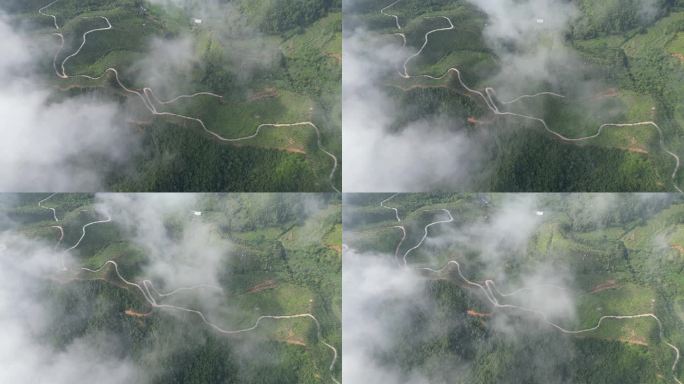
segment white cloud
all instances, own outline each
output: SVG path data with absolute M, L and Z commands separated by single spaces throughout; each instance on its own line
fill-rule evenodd
M 230 243 L 219 236 L 215 227 L 194 216 L 193 211 L 197 209 L 198 195 L 188 194 L 98 194 L 99 210 L 111 215 L 115 223 L 124 229 L 125 236 L 145 250 L 146 262 L 140 275 L 162 284 L 159 288 L 173 289 L 198 285 L 219 286 L 219 274 L 223 272 L 232 247 Z M 175 228 L 171 230 L 170 223 L 174 223 Z
M 125 115 L 116 103 L 99 100 L 94 96 L 84 96 L 62 99 L 61 94 L 42 80 L 44 74 L 37 72 L 51 59 L 49 51 L 56 49 L 57 41 L 52 39 L 48 49 L 36 41 L 16 31 L 5 16 L 0 15 L 0 48 L 4 53 L 0 58 L 0 119 L 5 124 L 0 131 L 0 190 L 11 191 L 43 191 L 47 190 L 72 191 L 94 191 L 102 188 L 104 177 L 103 173 L 125 162 L 136 150 L 137 146 L 133 131 L 126 127 Z
M 185 89 L 190 85 L 192 69 L 201 62 L 196 51 L 194 39 L 188 35 L 176 38 L 166 39 L 156 37 L 151 39 L 148 50 L 144 58 L 138 61 L 126 71 L 136 73 L 140 83 L 153 89 L 155 93 L 163 99 L 170 99 L 176 96 L 177 89 Z
M 13 232 L 2 232 L 0 236 L 0 244 L 4 246 L 0 259 L 0 337 L 3 341 L 0 347 L 0 382 L 7 383 L 28 382 L 42 384 L 82 384 L 96 382 L 105 384 L 127 382 L 140 382 L 145 375 L 130 359 L 116 357 L 112 352 L 117 340 L 110 335 L 100 334 L 74 338 L 61 349 L 49 344 L 51 325 L 56 320 L 50 311 L 49 298 L 45 296 L 47 279 L 58 271 L 59 254 L 49 245 Z
M 398 106 L 381 83 L 389 76 L 399 76 L 395 69 L 407 52 L 396 45 L 389 44 L 387 39 L 377 37 L 365 29 L 346 35 L 344 41 L 343 110 L 345 169 L 343 176 L 346 191 L 422 191 L 440 188 L 465 188 L 471 183 L 476 165 L 481 157 L 480 146 L 477 139 L 466 135 L 459 124 L 439 116 L 410 123 L 395 132 L 389 131 L 398 110 Z
M 405 374 L 401 366 L 383 362 L 380 357 L 384 353 L 389 353 L 400 340 L 396 340 L 393 335 L 393 324 L 404 320 L 411 310 L 421 306 L 423 301 L 420 295 L 424 282 L 410 269 L 397 269 L 385 255 L 361 254 L 352 249 L 345 251 L 343 267 L 343 378 L 344 382 L 361 383 L 406 383 L 416 384 L 429 382 L 427 378 L 416 372 Z

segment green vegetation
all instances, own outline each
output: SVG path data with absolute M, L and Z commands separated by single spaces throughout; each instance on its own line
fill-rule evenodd
M 491 22 L 486 14 L 470 1 L 432 1 L 402 0 L 386 11 L 399 18 L 409 51 L 415 52 L 423 43 L 426 32 L 449 25 L 441 16 L 450 18 L 456 28 L 431 34 L 425 50 L 408 64 L 408 74 L 442 76 L 451 66 L 461 70 L 463 80 L 470 88 L 482 91 L 487 87 L 497 86 L 495 100 L 501 110 L 545 119 L 551 130 L 571 139 L 594 136 L 602 124 L 654 122 L 662 129 L 664 147 L 679 156 L 684 155 L 684 105 L 680 102 L 684 97 L 684 5 L 681 1 L 657 0 L 646 2 L 631 0 L 574 1 L 578 14 L 570 20 L 567 30 L 555 39 L 541 35 L 537 42 L 543 52 L 541 61 L 548 61 L 548 78 L 517 77 L 507 66 L 518 53 L 529 66 L 534 66 L 529 47 L 518 47 L 513 40 L 496 49 L 488 42 L 485 30 Z M 675 159 L 662 149 L 658 130 L 651 125 L 607 128 L 599 137 L 577 142 L 556 140 L 540 122 L 512 116 L 498 116 L 492 113 L 482 98 L 464 89 L 454 75 L 438 81 L 421 78 L 403 79 L 393 73 L 381 82 L 396 102 L 398 111 L 391 127 L 393 131 L 402 131 L 410 122 L 444 118 L 453 123 L 450 129 L 464 133 L 483 147 L 485 168 L 473 189 L 503 191 L 675 191 L 671 176 L 675 168 Z M 373 0 L 352 7 L 354 21 L 392 40 L 397 31 L 394 19 L 379 12 L 392 1 Z M 564 98 L 543 96 L 521 100 L 509 105 L 502 102 L 524 94 L 534 94 L 542 91 L 552 91 L 563 94 Z M 563 63 L 555 63 L 547 57 L 567 57 Z M 679 186 L 684 180 L 679 171 L 673 183 Z
M 322 181 L 318 183 L 313 182 L 313 173 L 302 156 L 285 152 L 251 148 L 231 147 L 220 145 L 198 134 L 197 127 L 172 125 L 155 122 L 147 133 L 145 139 L 145 155 L 139 157 L 134 170 L 118 170 L 111 178 L 114 190 L 123 191 L 133 190 L 140 191 L 193 191 L 197 192 L 219 190 L 242 191 L 274 191 L 327 190 L 328 184 Z
M 495 161 L 496 167 L 490 190 L 501 191 L 522 192 L 565 191 L 570 192 L 593 191 L 666 191 L 667 186 L 654 168 L 651 160 L 641 154 L 615 149 L 586 146 L 579 147 L 560 142 L 539 131 L 533 131 L 529 129 L 522 129 L 514 134 L 502 133 L 499 156 Z M 674 159 L 668 164 L 674 167 Z
M 269 0 L 247 1 L 242 0 L 241 4 L 252 18 L 258 21 L 258 24 L 264 32 L 277 34 L 284 33 L 293 30 L 303 31 L 304 28 L 312 24 L 332 9 L 341 10 L 341 0 Z
M 641 1 L 637 0 L 607 0 L 599 1 L 582 0 L 578 1 L 581 12 L 581 18 L 573 25 L 573 34 L 584 39 L 595 37 L 599 35 L 622 33 L 638 27 L 644 28 L 651 20 L 663 13 L 663 8 L 667 5 L 671 5 L 672 1 L 662 0 L 652 1 L 645 10 Z
M 54 254 L 55 269 L 37 289 L 44 293 L 54 318 L 45 337 L 45 345 L 60 350 L 78 339 L 95 338 L 104 333 L 114 336 L 119 353 L 150 374 L 149 383 L 168 383 L 246 382 L 255 383 L 330 383 L 332 352 L 318 338 L 315 323 L 309 319 L 265 320 L 253 331 L 238 335 L 225 335 L 214 331 L 196 316 L 150 306 L 137 289 L 127 286 L 109 269 L 96 274 L 80 271 L 79 267 L 98 268 L 107 260 L 116 260 L 123 276 L 137 284 L 151 276 L 144 275 L 153 259 L 148 248 L 127 229 L 123 212 L 112 213 L 112 222 L 89 226 L 81 244 L 73 252 L 75 265 L 62 272 L 59 267 L 59 252 L 78 242 L 83 224 L 102 219 L 94 208 L 103 201 L 98 196 L 66 194 L 54 196 L 43 205 L 55 209 L 65 235 Z M 250 328 L 259 316 L 310 313 L 320 321 L 322 338 L 341 352 L 341 202 L 338 195 L 262 194 L 197 195 L 191 208 L 203 211 L 199 218 L 183 207 L 170 205 L 169 212 L 153 212 L 161 217 L 168 236 L 181 242 L 184 231 L 200 223 L 211 228 L 211 243 L 226 244 L 216 271 L 222 294 L 208 289 L 191 296 L 159 298 L 160 302 L 209 311 L 202 297 L 217 300 L 209 318 L 225 329 Z M 51 211 L 37 206 L 46 195 L 23 194 L 0 196 L 0 213 L 2 228 L 23 234 L 37 243 L 52 247 L 59 237 Z M 331 374 L 338 379 L 341 375 L 340 355 Z M 168 289 L 178 288 L 177 283 L 166 281 Z M 183 257 L 196 258 L 195 253 Z
M 138 0 L 59 0 L 45 12 L 55 15 L 65 39 L 65 48 L 58 56 L 57 65 L 80 46 L 84 32 L 107 25 L 101 17 L 107 17 L 113 26 L 111 30 L 91 33 L 81 52 L 66 63 L 67 74 L 99 77 L 109 68 L 117 68 L 124 84 L 133 89 L 153 88 L 163 101 L 182 94 L 209 91 L 222 96 L 222 100 L 205 96 L 156 107 L 159 111 L 175 113 L 203 120 L 209 130 L 229 139 L 251 136 L 260 124 L 289 124 L 311 121 L 320 128 L 322 147 L 341 159 L 341 117 L 340 96 L 341 70 L 341 1 L 321 0 L 271 1 L 219 1 L 220 10 L 212 13 L 199 24 L 193 23 L 194 11 L 207 5 L 200 2 L 181 8 L 161 6 Z M 211 191 L 329 191 L 341 185 L 341 166 L 329 180 L 334 161 L 319 148 L 316 132 L 308 125 L 265 129 L 252 139 L 236 142 L 221 142 L 202 132 L 198 122 L 166 116 L 151 116 L 137 97 L 123 91 L 110 74 L 100 81 L 56 78 L 51 62 L 45 62 L 41 69 L 47 79 L 66 91 L 56 98 L 83 95 L 118 102 L 125 108 L 132 135 L 138 136 L 143 145 L 141 151 L 132 153 L 127 168 L 115 170 L 106 180 L 108 190 L 152 190 Z M 194 50 L 189 70 L 180 74 L 168 73 L 164 84 L 151 84 L 146 72 L 152 70 L 148 57 L 152 41 L 171 42 L 183 38 L 191 38 Z M 35 26 L 37 36 L 44 35 L 46 42 L 52 40 L 53 24 L 51 19 L 38 13 L 38 9 L 50 2 L 29 0 L 25 2 L 13 2 L 6 6 L 15 22 L 28 22 Z M 205 178 L 187 177 L 187 166 L 201 170 Z M 159 131 L 190 132 L 171 138 L 159 138 Z M 169 166 L 169 161 L 182 161 L 183 167 Z
M 547 270 L 553 275 L 564 276 L 571 299 L 573 315 L 551 319 L 567 329 L 592 328 L 603 315 L 631 315 L 653 313 L 662 321 L 664 338 L 682 350 L 684 346 L 682 303 L 684 299 L 684 200 L 678 195 L 616 195 L 596 194 L 488 195 L 400 194 L 388 201 L 385 206 L 397 208 L 408 235 L 398 251 L 400 256 L 420 241 L 425 225 L 445 217 L 439 209 L 448 209 L 454 217 L 454 223 L 430 226 L 427 244 L 409 254 L 409 266 L 439 268 L 449 260 L 458 260 L 465 276 L 476 283 L 493 277 L 502 293 L 545 281 L 522 281 L 534 270 Z M 494 307 L 477 288 L 464 284 L 455 272 L 437 275 L 420 272 L 426 281 L 421 300 L 411 300 L 411 310 L 387 331 L 394 341 L 392 352 L 378 357 L 407 375 L 419 373 L 438 383 L 451 382 L 455 372 L 468 383 L 544 383 L 557 381 L 579 383 L 671 383 L 674 351 L 665 344 L 654 319 L 606 320 L 598 330 L 576 335 L 564 334 L 524 312 Z M 345 197 L 345 243 L 358 252 L 369 252 L 391 258 L 401 237 L 393 211 L 380 206 L 380 202 L 390 195 L 356 194 Z M 521 244 L 508 243 L 507 239 L 525 231 L 523 222 L 535 217 L 535 210 L 544 211 Z M 531 305 L 520 295 L 499 298 L 501 304 Z M 390 313 L 402 304 L 393 300 L 379 311 Z M 684 376 L 684 369 L 679 364 L 674 374 L 681 380 Z M 470 311 L 486 315 L 477 318 Z

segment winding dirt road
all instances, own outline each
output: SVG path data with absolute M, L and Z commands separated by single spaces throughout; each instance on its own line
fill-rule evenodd
M 380 10 L 381 14 L 382 14 L 386 16 L 393 17 L 395 20 L 397 29 L 401 30 L 401 26 L 400 23 L 399 18 L 397 15 L 391 14 L 386 13 L 386 9 L 387 10 L 395 5 L 401 1 L 402 0 L 397 0 L 385 7 Z
M 401 222 L 401 220 L 399 214 L 398 209 L 393 207 L 385 206 L 385 203 L 397 196 L 399 194 L 395 194 L 393 195 L 392 195 L 386 199 L 382 201 L 381 201 L 380 205 L 382 208 L 389 209 L 394 211 L 397 222 Z
M 261 322 L 268 319 L 277 320 L 304 318 L 309 318 L 316 324 L 317 330 L 317 336 L 320 342 L 330 349 L 333 353 L 333 359 L 329 367 L 330 372 L 333 372 L 338 355 L 336 348 L 325 341 L 322 337 L 320 324 L 316 317 L 309 313 L 305 313 L 292 315 L 265 315 L 258 317 L 253 326 L 246 328 L 234 330 L 225 329 L 208 320 L 203 312 L 185 307 L 159 303 L 152 292 L 158 292 L 153 286 L 151 281 L 147 280 L 143 280 L 143 284 L 141 285 L 132 282 L 123 277 L 119 271 L 117 262 L 108 259 L 103 265 L 96 269 L 92 269 L 81 267 L 81 270 L 92 273 L 99 273 L 108 266 L 111 265 L 117 276 L 124 284 L 135 288 L 140 291 L 145 299 L 151 307 L 155 308 L 179 311 L 193 314 L 197 316 L 207 325 L 222 334 L 231 335 L 239 334 L 252 331 L 258 328 Z M 196 286 L 177 289 L 162 296 L 169 296 L 179 291 L 184 290 L 196 289 L 203 286 Z M 334 382 L 339 383 L 331 374 L 331 378 Z
M 125 86 L 120 79 L 118 71 L 111 67 L 106 69 L 103 74 L 97 77 L 85 75 L 68 75 L 65 66 L 68 61 L 79 54 L 86 44 L 88 35 L 95 32 L 111 30 L 113 28 L 109 19 L 104 16 L 93 17 L 105 21 L 107 26 L 86 31 L 82 36 L 82 42 L 76 51 L 66 57 L 60 64 L 61 72 L 58 70 L 57 61 L 60 54 L 65 48 L 65 39 L 55 15 L 47 13 L 45 11 L 60 0 L 56 0 L 39 9 L 38 13 L 44 16 L 52 18 L 56 31 L 54 35 L 60 39 L 60 46 L 53 58 L 53 65 L 56 74 L 60 79 L 80 78 L 97 81 L 112 73 L 117 83 L 125 92 L 135 95 L 140 98 L 147 110 L 154 116 L 169 116 L 196 123 L 208 134 L 221 142 L 235 143 L 256 138 L 263 128 L 277 128 L 310 127 L 316 132 L 318 149 L 333 160 L 333 166 L 328 179 L 331 187 L 337 192 L 341 193 L 334 183 L 334 176 L 338 168 L 338 158 L 323 147 L 320 129 L 311 121 L 291 123 L 267 123 L 257 126 L 254 134 L 235 138 L 227 138 L 209 129 L 201 118 L 193 117 L 169 112 L 159 111 L 156 104 L 163 105 L 171 104 L 183 99 L 194 98 L 200 96 L 207 96 L 223 100 L 223 96 L 210 92 L 199 92 L 189 95 L 181 95 L 167 101 L 162 101 L 156 96 L 151 88 L 146 87 L 139 92 Z
M 42 204 L 49 200 L 57 194 L 53 193 L 38 203 L 39 207 L 44 209 L 51 210 L 53 215 L 53 218 L 55 222 L 59 222 L 59 220 L 57 216 L 56 209 L 54 208 L 46 207 Z
M 423 236 L 417 244 L 406 251 L 403 256 L 404 265 L 407 266 L 407 256 L 413 251 L 420 247 L 424 243 L 428 236 L 428 232 L 429 228 L 435 225 L 442 224 L 450 223 L 454 221 L 454 219 L 449 210 L 445 209 L 440 210 L 448 215 L 448 219 L 435 221 L 428 224 L 424 227 L 424 232 Z
M 490 111 L 498 116 L 510 116 L 533 121 L 541 123 L 545 130 L 562 141 L 570 143 L 588 141 L 600 136 L 606 128 L 621 128 L 641 126 L 651 126 L 657 130 L 659 137 L 659 145 L 661 149 L 675 160 L 675 166 L 671 178 L 673 188 L 679 192 L 684 193 L 677 184 L 677 175 L 681 166 L 681 161 L 678 155 L 666 148 L 664 134 L 658 124 L 653 121 L 646 121 L 634 123 L 612 123 L 602 124 L 594 135 L 575 138 L 569 138 L 550 128 L 546 121 L 538 117 L 526 115 L 505 111 L 501 111 L 492 97 L 497 93 L 492 87 L 486 87 L 484 93 L 471 88 L 463 81 L 461 71 L 455 67 L 450 68 L 442 75 L 437 77 L 425 74 L 419 75 L 409 75 L 407 66 L 410 62 L 422 53 L 429 41 L 429 36 L 433 33 L 444 31 L 454 30 L 455 26 L 450 18 L 445 16 L 438 16 L 448 22 L 449 26 L 430 30 L 424 36 L 424 43 L 417 52 L 406 59 L 403 64 L 403 73 L 399 73 L 404 79 L 419 78 L 427 78 L 433 80 L 442 80 L 454 72 L 460 84 L 465 90 L 482 98 Z M 540 92 L 532 95 L 522 95 L 509 101 L 498 101 L 502 104 L 509 105 L 525 99 L 546 96 L 565 98 L 565 96 L 554 92 Z M 386 13 L 387 10 L 397 4 L 401 0 L 397 0 L 381 10 L 381 14 L 396 19 L 397 29 L 402 30 L 398 16 Z M 402 33 L 394 33 L 402 37 L 404 46 L 406 46 L 406 36 Z
M 223 288 L 212 285 L 203 284 L 187 287 L 181 287 L 165 293 L 161 292 L 155 288 L 151 280 L 146 279 L 142 280 L 142 284 L 138 284 L 128 280 L 121 275 L 118 265 L 114 260 L 108 260 L 96 269 L 92 269 L 84 267 L 80 267 L 80 271 L 96 274 L 102 271 L 109 266 L 113 267 L 118 279 L 126 285 L 135 288 L 140 292 L 147 303 L 154 309 L 170 310 L 188 313 L 195 315 L 201 319 L 205 324 L 221 334 L 230 335 L 234 335 L 249 332 L 257 329 L 263 320 L 281 320 L 307 318 L 315 323 L 317 330 L 317 338 L 324 345 L 332 351 L 333 357 L 329 368 L 331 380 L 337 384 L 341 383 L 334 377 L 333 373 L 338 357 L 338 351 L 334 346 L 326 342 L 323 338 L 320 324 L 317 318 L 310 313 L 306 313 L 290 315 L 263 315 L 257 318 L 253 326 L 243 329 L 231 330 L 225 329 L 208 320 L 204 313 L 190 308 L 160 303 L 157 299 L 169 297 L 181 292 L 207 288 L 218 290 Z M 75 249 L 80 245 L 86 235 L 87 228 L 93 225 L 112 222 L 112 219 L 108 214 L 106 219 L 88 223 L 82 226 L 82 234 L 77 243 L 63 252 L 65 253 Z M 52 194 L 38 203 L 41 208 L 49 209 L 41 204 L 56 195 Z M 62 258 L 63 270 L 68 271 Z
M 57 194 L 54 193 L 39 201 L 38 204 L 39 207 L 51 211 L 54 220 L 57 224 L 60 221 L 56 213 L 56 209 L 54 208 L 44 206 L 43 204 L 52 198 Z M 56 229 L 60 232 L 60 236 L 57 242 L 54 247 L 55 249 L 60 246 L 63 240 L 64 236 L 64 228 L 60 225 L 54 225 L 49 227 Z M 64 254 L 60 252 L 60 261 L 62 270 L 65 271 L 67 270 L 64 259 Z
M 680 358 L 680 350 L 666 339 L 664 335 L 664 328 L 659 318 L 654 313 L 648 313 L 633 315 L 607 315 L 601 316 L 595 326 L 588 328 L 576 330 L 567 329 L 549 320 L 547 314 L 541 311 L 525 307 L 508 304 L 501 304 L 492 290 L 489 284 L 481 285 L 466 278 L 463 274 L 459 262 L 451 259 L 445 266 L 440 269 L 420 268 L 422 270 L 440 274 L 450 266 L 455 265 L 459 276 L 465 283 L 481 290 L 485 295 L 488 300 L 495 308 L 504 309 L 512 309 L 522 311 L 537 316 L 545 323 L 555 328 L 563 333 L 575 335 L 594 331 L 600 328 L 602 324 L 605 320 L 624 320 L 644 318 L 651 318 L 655 320 L 659 328 L 659 337 L 666 345 L 674 351 L 675 357 L 671 368 L 673 380 L 679 384 L 683 384 L 676 376 L 677 368 Z
M 543 287 L 549 287 L 560 290 L 566 289 L 555 285 L 546 284 L 536 285 L 533 287 L 524 287 L 509 293 L 501 293 L 493 280 L 487 280 L 482 284 L 472 281 L 464 276 L 462 272 L 460 263 L 454 259 L 446 263 L 441 269 L 435 269 L 426 267 L 416 268 L 418 270 L 430 272 L 436 274 L 441 274 L 451 266 L 455 264 L 459 277 L 468 285 L 474 287 L 482 291 L 491 305 L 498 309 L 507 309 L 521 311 L 539 317 L 542 321 L 563 333 L 574 335 L 592 332 L 600 328 L 604 321 L 609 320 L 624 320 L 646 318 L 651 318 L 657 322 L 659 329 L 659 337 L 666 345 L 674 351 L 675 355 L 671 370 L 673 380 L 678 384 L 684 384 L 676 377 L 677 369 L 680 359 L 680 350 L 665 338 L 663 325 L 660 319 L 654 313 L 648 313 L 632 315 L 609 315 L 601 316 L 595 326 L 577 330 L 573 330 L 567 329 L 549 320 L 547 314 L 538 310 L 526 307 L 509 304 L 503 304 L 499 301 L 499 297 L 509 297 L 527 291 L 531 291 Z M 448 209 L 441 209 L 448 214 L 449 219 L 445 220 L 440 220 L 429 223 L 424 227 L 424 235 L 417 244 L 404 254 L 404 266 L 408 268 L 406 257 L 409 252 L 421 246 L 424 242 L 428 234 L 428 230 L 431 226 L 439 224 L 449 223 L 453 221 L 453 217 Z M 386 206 L 387 202 L 396 196 L 396 194 L 384 200 L 380 204 L 381 208 L 392 209 L 398 212 L 396 208 Z M 404 226 L 397 226 L 405 232 L 398 246 L 397 251 L 406 237 Z M 400 223 L 401 220 L 397 213 L 396 218 Z
M 65 250 L 65 252 L 68 252 L 78 247 L 85 237 L 86 235 L 86 229 L 91 226 L 93 225 L 100 224 L 109 223 L 113 220 L 108 215 L 106 219 L 90 222 L 82 226 L 82 233 L 80 237 L 76 243 L 70 247 Z

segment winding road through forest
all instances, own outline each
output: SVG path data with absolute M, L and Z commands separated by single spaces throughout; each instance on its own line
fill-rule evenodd
M 57 215 L 55 208 L 49 207 L 44 206 L 43 204 L 52 198 L 57 194 L 55 192 L 47 197 L 38 202 L 38 206 L 44 209 L 52 211 L 53 220 L 58 224 L 49 227 L 59 230 L 60 236 L 57 242 L 54 247 L 55 249 L 60 246 L 64 238 L 64 231 L 63 227 L 59 223 L 60 221 Z M 61 267 L 63 271 L 67 270 L 64 259 L 64 254 L 60 252 L 60 257 Z
M 532 291 L 537 288 L 548 287 L 561 290 L 566 289 L 555 285 L 544 284 L 521 288 L 509 293 L 501 293 L 493 280 L 485 280 L 483 285 L 467 278 L 462 272 L 460 263 L 455 260 L 450 260 L 443 267 L 436 269 L 427 267 L 413 268 L 421 271 L 425 271 L 435 274 L 441 274 L 452 266 L 455 266 L 460 279 L 470 286 L 479 289 L 494 308 L 515 310 L 534 315 L 548 325 L 565 334 L 574 335 L 588 333 L 599 329 L 606 320 L 623 320 L 649 318 L 655 320 L 659 328 L 659 339 L 673 351 L 675 355 L 671 370 L 673 380 L 678 384 L 684 384 L 676 377 L 677 369 L 680 359 L 680 350 L 665 338 L 664 328 L 660 319 L 653 313 L 647 313 L 632 315 L 607 315 L 601 316 L 595 326 L 587 328 L 574 330 L 565 328 L 549 320 L 548 315 L 542 311 L 526 307 L 509 304 L 503 304 L 499 301 L 499 297 L 510 297 L 526 291 Z M 424 228 L 424 235 L 417 244 L 403 254 L 404 267 L 409 268 L 406 258 L 409 252 L 418 248 L 424 243 L 428 235 L 429 228 L 435 225 L 450 223 L 454 221 L 453 217 L 448 209 L 440 209 L 449 215 L 447 220 L 439 220 L 428 223 Z M 397 208 L 386 204 L 397 195 L 395 194 L 379 203 L 382 208 L 394 210 L 397 222 L 402 223 Z M 404 225 L 399 225 L 392 228 L 401 228 L 403 235 L 396 249 L 395 258 L 398 254 L 400 248 L 406 237 L 406 229 Z
M 202 322 L 220 334 L 234 335 L 255 331 L 264 320 L 309 319 L 315 323 L 317 330 L 317 339 L 332 352 L 333 357 L 329 367 L 331 381 L 337 384 L 341 384 L 334 376 L 334 371 L 338 356 L 337 348 L 323 340 L 321 326 L 317 318 L 312 313 L 305 313 L 289 315 L 265 315 L 259 316 L 251 327 L 233 330 L 223 328 L 210 321 L 203 312 L 186 307 L 160 303 L 158 299 L 172 296 L 180 292 L 207 288 L 221 290 L 223 288 L 212 285 L 200 284 L 194 286 L 177 288 L 169 292 L 163 293 L 156 289 L 151 280 L 145 279 L 139 284 L 128 280 L 120 273 L 118 264 L 113 260 L 107 260 L 99 267 L 95 269 L 79 267 L 79 271 L 95 274 L 102 272 L 106 267 L 111 267 L 118 279 L 126 285 L 139 291 L 147 303 L 154 309 L 177 311 L 187 313 L 199 317 Z M 108 214 L 106 219 L 91 222 L 82 226 L 82 235 L 75 244 L 62 252 L 66 253 L 77 248 L 86 236 L 87 228 L 93 225 L 113 222 Z M 54 220 L 58 221 L 55 209 L 42 205 L 56 194 L 52 194 L 38 203 L 39 207 L 52 211 Z M 62 258 L 63 271 L 69 271 L 64 264 L 64 259 Z M 58 244 L 62 242 L 63 232 Z
M 62 79 L 79 78 L 97 81 L 101 80 L 110 73 L 113 74 L 115 80 L 121 89 L 140 98 L 146 109 L 154 116 L 162 116 L 173 117 L 196 123 L 208 134 L 218 141 L 228 143 L 236 143 L 256 138 L 264 128 L 280 128 L 309 127 L 315 131 L 317 145 L 320 151 L 333 160 L 333 166 L 328 178 L 330 185 L 335 192 L 342 193 L 335 185 L 334 176 L 339 166 L 337 157 L 323 147 L 320 129 L 313 122 L 307 121 L 292 123 L 267 123 L 258 125 L 253 134 L 235 138 L 227 138 L 209 129 L 201 118 L 157 110 L 157 105 L 168 105 L 183 99 L 189 99 L 201 96 L 206 96 L 223 100 L 223 96 L 210 92 L 199 92 L 188 95 L 181 95 L 166 101 L 160 100 L 149 87 L 143 88 L 141 92 L 128 88 L 122 83 L 118 71 L 111 67 L 107 68 L 102 75 L 96 77 L 85 75 L 68 75 L 65 66 L 68 61 L 79 54 L 86 44 L 88 35 L 95 32 L 112 30 L 113 26 L 108 18 L 104 16 L 89 17 L 102 20 L 108 24 L 104 27 L 91 29 L 83 33 L 81 43 L 77 50 L 66 57 L 60 64 L 61 72 L 58 68 L 57 62 L 59 56 L 65 47 L 65 39 L 56 16 L 45 11 L 60 0 L 55 0 L 38 10 L 39 14 L 53 19 L 53 23 L 57 32 L 52 33 L 60 39 L 60 46 L 53 58 L 53 65 L 56 75 Z
M 665 146 L 664 134 L 660 126 L 653 121 L 647 121 L 632 123 L 608 123 L 600 125 L 595 134 L 576 138 L 570 138 L 550 128 L 546 121 L 538 117 L 500 110 L 493 97 L 497 92 L 491 87 L 486 87 L 483 93 L 469 87 L 464 81 L 460 69 L 451 66 L 443 75 L 437 77 L 425 74 L 417 75 L 409 74 L 408 67 L 409 63 L 421 54 L 428 44 L 430 35 L 436 32 L 454 30 L 455 26 L 450 18 L 446 16 L 428 17 L 431 18 L 440 18 L 448 21 L 448 26 L 434 29 L 425 33 L 423 43 L 419 50 L 404 60 L 403 65 L 403 71 L 398 74 L 405 79 L 424 78 L 441 81 L 454 72 L 460 84 L 469 93 L 477 95 L 484 101 L 490 111 L 498 116 L 511 116 L 540 123 L 547 132 L 564 142 L 573 143 L 588 141 L 599 137 L 606 128 L 622 128 L 642 126 L 649 126 L 655 128 L 659 136 L 659 145 L 661 149 L 675 160 L 675 166 L 671 178 L 673 188 L 679 192 L 684 193 L 677 184 L 677 177 L 681 164 L 680 157 Z M 521 95 L 509 101 L 498 101 L 502 104 L 509 105 L 524 99 L 546 96 L 565 98 L 565 96 L 554 92 L 540 92 L 532 95 Z M 380 10 L 382 15 L 394 18 L 398 30 L 403 30 L 398 16 L 386 12 L 402 0 L 398 0 Z M 406 35 L 401 33 L 394 33 L 403 39 L 403 47 L 407 45 Z

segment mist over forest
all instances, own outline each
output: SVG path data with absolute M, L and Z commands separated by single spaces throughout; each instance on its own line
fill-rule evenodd
M 350 194 L 345 196 L 344 223 L 343 314 L 344 380 L 397 383 L 522 383 L 679 383 L 683 373 L 677 354 L 684 344 L 682 332 L 684 254 L 680 248 L 684 207 L 680 195 L 660 194 Z

